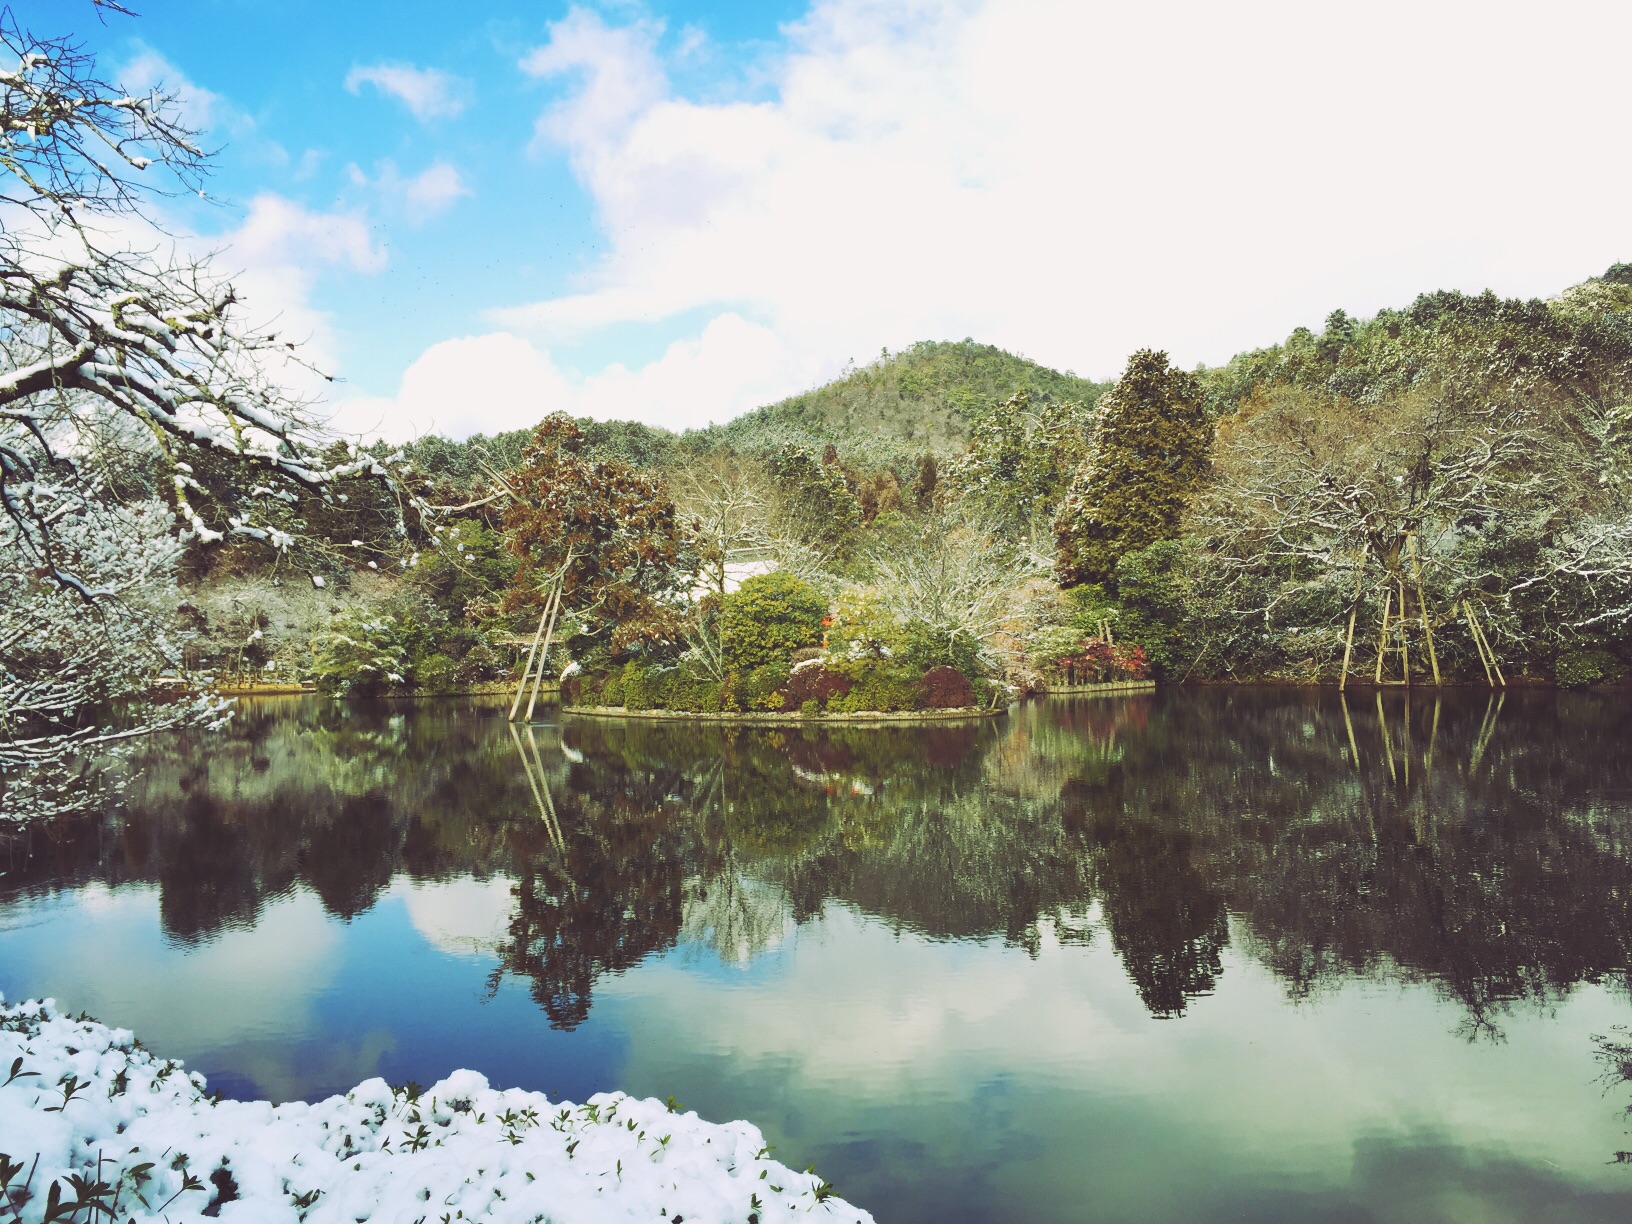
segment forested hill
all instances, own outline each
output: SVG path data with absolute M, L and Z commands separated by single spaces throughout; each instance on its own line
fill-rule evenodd
M 945 456 L 961 452 L 969 437 L 971 420 L 979 410 L 1023 390 L 1040 402 L 1076 401 L 1090 407 L 1109 386 L 1049 368 L 996 347 L 966 340 L 955 342 L 920 342 L 901 352 L 890 354 L 814 390 L 762 407 L 726 423 L 680 434 L 635 422 L 581 420 L 591 450 L 619 457 L 640 468 L 660 468 L 678 452 L 730 451 L 753 454 L 774 451 L 788 440 L 805 444 L 834 442 L 847 452 L 866 451 L 877 462 L 914 459 L 927 450 Z M 461 482 L 479 477 L 478 458 L 499 469 L 516 466 L 532 427 L 456 443 L 432 434 L 409 445 L 407 454 L 428 473 Z
M 839 443 L 871 435 L 904 444 L 917 451 L 958 452 L 968 440 L 971 418 L 979 410 L 1024 390 L 1036 401 L 1077 401 L 1090 407 L 1109 386 L 1049 368 L 996 347 L 966 339 L 960 342 L 921 342 L 893 355 L 886 350 L 879 359 L 819 388 L 758 409 L 729 422 L 690 435 L 705 443 L 725 444 L 737 449 L 758 449 L 762 439 L 793 434 Z

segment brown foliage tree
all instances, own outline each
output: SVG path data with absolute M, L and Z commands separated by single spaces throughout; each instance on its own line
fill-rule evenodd
M 508 475 L 512 498 L 504 523 L 509 547 L 521 559 L 514 585 L 503 601 L 507 610 L 541 606 L 557 574 L 564 582 L 562 611 L 577 616 L 580 635 L 607 643 L 615 654 L 625 654 L 642 645 L 677 641 L 681 627 L 680 606 L 697 577 L 696 554 L 663 483 L 615 459 L 589 460 L 582 453 L 586 435 L 569 416 L 556 412 L 541 422 L 524 454 L 526 465 Z

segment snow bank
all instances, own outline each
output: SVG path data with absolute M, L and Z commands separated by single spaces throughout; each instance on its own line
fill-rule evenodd
M 130 1032 L 59 1014 L 51 1000 L 8 1007 L 0 1000 L 0 1191 L 22 1222 L 165 1219 L 175 1224 L 214 1216 L 225 1224 L 307 1220 L 313 1224 L 477 1220 L 566 1224 L 628 1220 L 699 1224 L 771 1224 L 799 1220 L 871 1223 L 872 1217 L 837 1198 L 819 1177 L 772 1162 L 759 1130 L 743 1121 L 714 1125 L 655 1101 L 599 1093 L 581 1107 L 522 1090 L 496 1091 L 475 1071 L 458 1071 L 427 1090 L 393 1089 L 377 1077 L 318 1104 L 223 1101 L 207 1096 L 203 1078 L 144 1050 Z

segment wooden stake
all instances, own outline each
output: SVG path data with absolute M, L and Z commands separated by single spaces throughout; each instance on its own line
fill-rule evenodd
M 1408 544 L 1413 566 L 1413 575 L 1419 602 L 1419 609 L 1434 681 L 1436 687 L 1442 684 L 1430 619 L 1426 606 L 1422 583 L 1422 574 L 1415 534 L 1408 535 Z
M 1480 637 L 1470 604 L 1465 598 L 1462 602 L 1462 610 L 1469 626 L 1471 636 L 1487 677 L 1487 684 L 1494 689 L 1495 685 L 1489 662 L 1486 656 L 1484 644 Z
M 1406 627 L 1408 623 L 1408 608 L 1403 573 L 1398 580 L 1401 605 L 1397 628 L 1401 640 L 1400 651 L 1402 658 L 1402 682 L 1408 689 L 1410 685 L 1410 661 L 1408 639 Z
M 1490 660 L 1490 665 L 1495 674 L 1497 682 L 1501 687 L 1505 688 L 1505 677 L 1502 672 L 1497 657 L 1481 624 L 1476 617 L 1475 626 L 1485 650 Z
M 1354 631 L 1356 623 L 1360 597 L 1363 587 L 1366 561 L 1369 555 L 1369 540 L 1363 549 L 1345 642 L 1345 648 L 1339 687 L 1341 693 L 1346 687 L 1346 681 L 1352 652 Z
M 515 722 L 528 679 L 532 670 L 534 657 L 544 632 L 547 609 L 542 613 L 519 680 L 517 692 L 508 716 L 508 721 Z
M 1387 636 L 1393 591 L 1385 588 L 1385 603 L 1382 615 L 1381 627 L 1375 672 L 1374 682 L 1380 685 L 1382 681 L 1384 662 L 1387 646 Z
M 543 672 L 547 662 L 555 622 L 561 601 L 564 579 L 558 579 L 553 592 L 549 612 L 549 622 L 546 629 L 544 641 L 535 675 L 532 693 L 528 704 L 525 721 L 531 721 L 541 684 Z

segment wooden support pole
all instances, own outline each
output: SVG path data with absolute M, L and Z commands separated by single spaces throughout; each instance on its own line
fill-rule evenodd
M 1351 610 L 1345 641 L 1345 646 L 1341 671 L 1339 688 L 1340 692 L 1346 690 L 1346 682 L 1352 653 L 1353 639 L 1358 610 L 1358 600 Z
M 1497 683 L 1505 689 L 1505 677 L 1501 671 L 1497 657 L 1482 626 L 1476 616 L 1473 621 L 1474 626 L 1486 653 L 1489 658 L 1490 666 L 1495 674 Z
M 1363 549 L 1345 641 L 1345 647 L 1339 687 L 1340 692 L 1344 691 L 1352 653 L 1353 641 L 1361 593 L 1363 589 L 1366 561 L 1369 555 L 1369 541 Z M 1347 710 L 1345 705 L 1345 714 L 1347 717 Z
M 517 692 L 508 716 L 508 721 L 515 722 L 524 692 L 533 667 L 534 657 L 544 632 L 547 609 L 541 614 L 538 626 L 527 656 L 518 684 Z
M 1382 680 L 1387 647 L 1387 637 L 1393 591 L 1385 587 L 1385 602 L 1381 622 L 1381 626 L 1375 671 L 1374 682 L 1380 685 Z
M 532 693 L 528 704 L 525 721 L 531 721 L 539 692 L 557 615 L 561 601 L 564 582 L 564 578 L 558 579 L 552 594 L 552 598 L 549 609 L 549 622 L 546 628 L 544 641 L 535 675 Z
M 1410 688 L 1410 658 L 1407 632 L 1408 618 L 1408 607 L 1403 572 L 1398 579 L 1400 606 L 1397 627 L 1401 642 L 1399 647 L 1402 660 L 1402 681 L 1405 687 Z
M 1413 576 L 1417 592 L 1422 625 L 1424 630 L 1426 646 L 1436 687 L 1440 686 L 1442 682 L 1432 630 L 1431 621 L 1427 610 L 1423 590 L 1421 565 L 1415 535 L 1413 532 L 1407 539 L 1413 567 Z
M 1471 606 L 1465 598 L 1462 602 L 1462 610 L 1469 626 L 1470 632 L 1487 678 L 1487 684 L 1494 689 L 1495 684 L 1488 659 L 1485 652 L 1485 647 L 1478 631 Z

